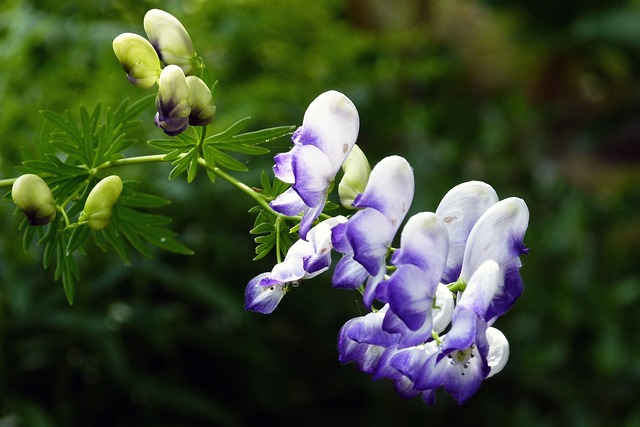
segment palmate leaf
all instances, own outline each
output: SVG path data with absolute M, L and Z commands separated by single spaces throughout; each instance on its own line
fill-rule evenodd
M 151 104 L 151 96 L 147 96 L 131 104 L 128 99 L 123 100 L 115 110 L 107 109 L 102 121 L 102 109 L 99 102 L 91 113 L 84 106 L 79 109 L 79 119 L 77 124 L 67 110 L 63 115 L 47 110 L 40 112 L 52 128 L 47 142 L 58 151 L 67 155 L 64 163 L 71 164 L 80 164 L 89 169 L 123 156 L 121 152 L 136 141 L 126 136 L 127 132 L 140 123 L 135 117 Z

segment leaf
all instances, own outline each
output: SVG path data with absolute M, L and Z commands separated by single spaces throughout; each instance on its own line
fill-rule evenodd
M 205 161 L 206 160 L 208 164 L 211 164 L 211 160 L 213 160 L 213 164 L 231 170 L 243 172 L 249 170 L 246 166 L 237 160 L 227 154 L 212 147 L 207 144 L 204 148 Z

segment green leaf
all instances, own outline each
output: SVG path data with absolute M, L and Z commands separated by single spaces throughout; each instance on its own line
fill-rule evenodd
M 209 145 L 205 145 L 204 150 L 205 159 L 209 165 L 212 159 L 214 164 L 220 167 L 232 170 L 237 171 L 243 172 L 248 170 L 246 166 L 237 160 L 225 153 L 216 149 Z
M 89 227 L 85 225 L 80 225 L 82 226 L 77 227 L 72 231 L 67 244 L 65 252 L 67 256 L 71 256 L 85 241 L 88 236 L 90 231 Z

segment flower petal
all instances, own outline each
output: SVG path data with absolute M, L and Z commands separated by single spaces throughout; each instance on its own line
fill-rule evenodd
M 301 129 L 294 135 L 294 143 L 301 145 L 311 145 L 316 147 L 329 158 L 331 176 L 335 176 L 344 161 L 350 152 L 357 139 L 359 128 L 359 116 L 356 108 L 349 98 L 339 92 L 332 90 L 321 94 L 310 103 L 305 113 Z
M 501 266 L 508 265 L 522 254 L 528 252 L 523 243 L 524 235 L 528 226 L 529 214 L 527 206 L 522 199 L 512 197 L 503 200 L 489 207 L 480 218 L 471 231 L 466 246 L 461 273 L 460 277 L 467 283 L 471 276 L 484 261 L 491 259 L 495 261 Z
M 393 253 L 392 262 L 395 265 L 411 264 L 428 273 L 428 279 L 437 284 L 441 276 L 447 258 L 448 248 L 448 234 L 443 222 L 440 218 L 433 213 L 427 212 L 421 212 L 411 217 L 404 226 L 401 235 L 400 248 Z
M 365 191 L 358 196 L 353 203 L 353 207 L 362 208 L 369 207 L 377 210 L 387 217 L 396 231 L 398 229 L 410 206 L 414 195 L 414 176 L 410 164 L 401 156 L 389 156 L 377 163 L 371 172 Z
M 277 212 L 289 216 L 294 216 L 307 211 L 309 208 L 304 202 L 293 188 L 289 188 L 270 203 L 271 208 Z
M 445 283 L 455 282 L 458 278 L 462 264 L 464 252 L 468 236 L 476 222 L 489 207 L 498 202 L 498 197 L 494 189 L 486 183 L 478 181 L 469 181 L 453 187 L 442 199 L 435 213 L 443 219 L 449 235 L 449 251 L 444 274 L 442 280 Z
M 487 357 L 488 364 L 491 370 L 487 377 L 490 377 L 498 373 L 503 369 L 507 362 L 509 357 L 509 344 L 506 338 L 502 332 L 495 328 L 489 327 L 486 332 L 486 335 L 489 346 L 489 351 Z
M 390 221 L 381 213 L 374 209 L 363 209 L 352 216 L 346 226 L 346 235 L 354 253 L 353 258 L 363 266 L 370 275 L 376 275 L 380 272 L 384 265 L 386 256 L 396 231 Z
M 268 286 L 261 285 L 261 281 L 269 276 L 269 273 L 262 273 L 251 280 L 248 284 L 245 290 L 245 301 L 244 308 L 247 310 L 257 312 L 264 314 L 268 314 L 273 312 L 283 297 L 286 292 L 284 284 L 279 284 Z
M 291 150 L 292 158 L 292 171 L 295 178 L 293 185 L 294 190 L 298 193 L 307 206 L 312 207 L 324 205 L 333 176 L 331 173 L 331 165 L 327 156 L 317 148 L 313 146 L 296 146 Z

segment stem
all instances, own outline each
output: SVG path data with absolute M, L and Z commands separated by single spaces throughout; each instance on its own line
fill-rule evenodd
M 11 187 L 17 178 L 9 178 L 7 179 L 0 179 L 0 188 L 5 187 Z
M 154 163 L 163 162 L 166 155 L 164 154 L 160 154 L 156 155 L 152 155 L 138 156 L 119 159 L 109 161 L 97 166 L 92 170 L 95 172 L 112 167 L 139 164 Z

